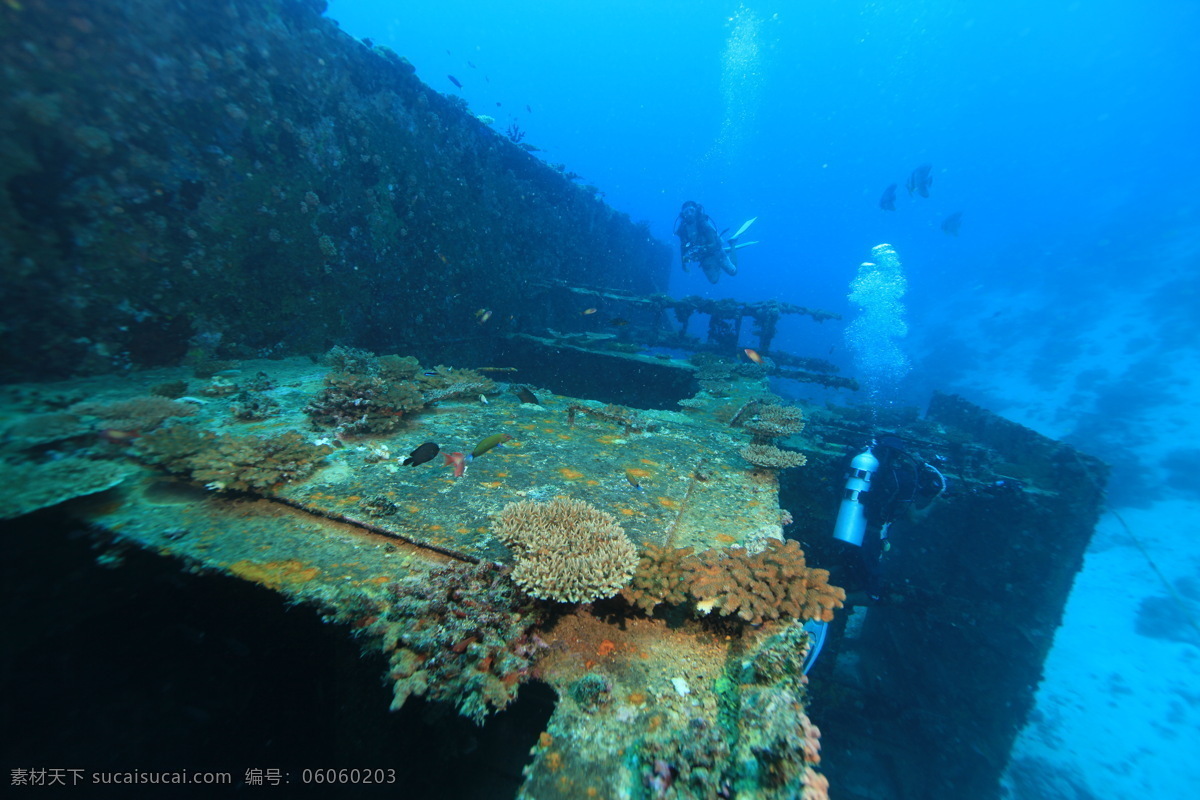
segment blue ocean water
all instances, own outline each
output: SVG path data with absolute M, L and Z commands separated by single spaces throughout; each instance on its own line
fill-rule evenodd
M 673 272 L 670 293 L 757 300 L 773 298 L 854 316 L 850 284 L 875 245 L 890 243 L 904 265 L 906 335 L 899 345 L 910 367 L 885 401 L 921 404 L 932 388 L 952 391 L 1113 463 L 1110 503 L 1124 515 L 1103 521 L 1042 687 L 1037 718 L 1015 755 L 1012 781 L 1019 796 L 1079 797 L 1154 789 L 1155 796 L 1183 797 L 1198 768 L 1180 755 L 1200 749 L 1194 645 L 1137 634 L 1143 620 L 1119 619 L 1097 598 L 1169 592 L 1200 578 L 1200 554 L 1194 540 L 1200 489 L 1198 322 L 1200 307 L 1200 154 L 1197 147 L 1200 5 L 1193 2 L 930 2 L 753 3 L 719 2 L 489 3 L 453 1 L 420 4 L 335 0 L 327 13 L 348 31 L 404 54 L 427 84 L 462 98 L 502 130 L 515 123 L 548 162 L 560 163 L 603 191 L 607 201 L 673 244 L 672 226 L 682 201 L 698 200 L 722 228 L 756 217 L 737 275 L 711 285 L 698 270 Z M 853 373 L 854 355 L 840 324 L 785 323 L 778 347 L 823 355 Z M 1137 755 L 1118 770 L 1111 765 L 1111 737 L 1138 731 Z M 922 163 L 932 166 L 929 198 L 906 191 L 908 174 Z M 1031 793 L 1029 764 L 1062 780 Z M 1111 697 L 1111 675 L 1129 680 L 1131 699 Z M 894 212 L 879 208 L 888 185 L 899 184 Z M 945 219 L 961 212 L 957 234 L 942 230 Z

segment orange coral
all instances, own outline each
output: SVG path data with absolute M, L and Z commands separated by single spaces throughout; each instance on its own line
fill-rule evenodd
M 660 602 L 679 604 L 690 599 L 700 615 L 718 611 L 723 615 L 735 615 L 754 624 L 782 617 L 831 621 L 833 610 L 842 606 L 845 591 L 828 583 L 828 570 L 807 568 L 803 552 L 795 541 L 782 542 L 772 539 L 762 551 L 753 555 L 743 548 L 710 549 L 693 556 L 690 548 L 675 549 L 647 546 L 630 584 L 623 592 L 625 599 L 649 612 Z
M 806 619 L 832 620 L 833 608 L 840 607 L 845 596 L 843 590 L 828 585 L 828 571 L 807 569 L 803 552 L 795 541 L 780 542 L 772 538 L 762 552 L 752 555 L 742 548 L 705 551 L 699 555 L 687 578 L 688 591 L 696 600 L 696 609 L 704 614 L 718 609 L 724 616 L 734 614 L 754 624 L 784 616 Z
M 684 562 L 693 552 L 692 548 L 671 548 L 650 544 L 645 548 L 629 585 L 622 590 L 622 597 L 628 602 L 641 608 L 650 614 L 659 603 L 680 604 L 687 602 L 688 598 L 684 585 L 685 567 Z

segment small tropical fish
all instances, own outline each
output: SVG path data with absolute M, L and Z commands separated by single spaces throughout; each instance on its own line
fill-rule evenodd
M 431 441 L 422 444 L 415 449 L 402 461 L 402 465 L 407 466 L 416 466 L 431 460 L 439 453 L 440 447 L 435 443 Z
M 923 164 L 914 169 L 909 178 L 906 185 L 910 196 L 915 192 L 926 198 L 929 198 L 929 188 L 932 184 L 931 165 L 927 164 Z
M 526 104 L 526 109 L 528 113 L 532 113 L 532 109 L 531 109 L 530 105 Z
M 608 325 L 615 327 L 622 327 L 626 326 L 630 324 L 628 320 L 621 318 L 614 318 L 608 321 Z
M 640 491 L 645 491 L 641 485 L 637 477 L 632 470 L 626 470 L 626 476 L 627 480 L 632 487 Z
M 945 218 L 941 225 L 941 229 L 947 234 L 957 236 L 961 225 L 962 212 L 954 212 Z
M 454 477 L 458 478 L 462 476 L 465 470 L 465 466 L 467 458 L 463 453 L 459 452 L 453 452 L 455 453 L 443 454 L 444 462 L 444 466 L 449 465 L 454 465 Z
M 461 89 L 462 85 L 456 77 L 452 75 L 447 75 L 448 79 L 457 87 Z
M 893 183 L 886 188 L 879 202 L 880 209 L 887 211 L 895 211 L 895 204 L 897 184 Z
M 594 314 L 597 312 L 597 308 L 591 307 L 586 309 L 581 312 L 581 316 L 586 316 Z
M 484 324 L 492 317 L 493 311 L 490 309 L 482 308 L 475 312 L 476 317 L 479 324 Z
M 749 360 L 756 364 L 762 364 L 763 360 L 758 352 L 749 348 L 747 348 L 743 350 Z
M 515 387 L 514 390 L 521 402 L 536 405 L 540 405 L 540 402 L 534 393 L 526 387 Z
M 474 69 L 476 68 L 476 64 L 475 66 L 469 59 L 467 62 L 468 67 Z
M 479 398 L 480 402 L 485 405 L 489 405 L 490 404 L 485 394 L 480 393 Z
M 479 442 L 471 453 L 471 459 L 480 456 L 497 446 L 505 442 L 510 441 L 513 437 L 507 434 L 495 434 L 484 439 Z

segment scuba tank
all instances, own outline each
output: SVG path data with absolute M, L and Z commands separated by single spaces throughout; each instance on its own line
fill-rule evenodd
M 834 538 L 858 546 L 862 546 L 867 524 L 866 511 L 860 496 L 870 490 L 871 479 L 881 464 L 869 447 L 851 461 L 842 499 L 833 533 Z

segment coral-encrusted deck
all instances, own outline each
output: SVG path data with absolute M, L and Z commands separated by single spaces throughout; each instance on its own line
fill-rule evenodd
M 536 390 L 540 405 L 525 403 L 504 385 L 489 395 L 446 400 L 406 416 L 398 430 L 385 436 L 340 438 L 311 424 L 304 409 L 321 390 L 327 368 L 300 359 L 246 363 L 207 386 L 192 380 L 183 401 L 195 410 L 188 418 L 168 419 L 161 428 L 183 423 L 227 437 L 273 437 L 292 431 L 334 448 L 311 476 L 245 495 L 187 481 L 139 460 L 121 432 L 102 454 L 130 470 L 121 486 L 78 502 L 78 514 L 124 540 L 202 569 L 217 570 L 264 585 L 290 600 L 312 603 L 341 620 L 362 621 L 365 609 L 391 607 L 397 580 L 456 562 L 510 562 L 508 551 L 492 536 L 489 517 L 512 501 L 570 496 L 615 516 L 634 543 L 703 548 L 748 544 L 781 534 L 776 475 L 745 462 L 737 453 L 749 436 L 727 423 L 748 398 L 764 393 L 764 385 L 746 380 L 741 392 L 678 412 L 625 410 Z M 618 626 L 581 608 L 564 607 L 551 631 L 539 631 L 538 643 L 550 648 L 533 673 L 553 686 L 562 698 L 537 750 L 525 788 L 530 797 L 572 797 L 592 787 L 605 797 L 620 787 L 672 779 L 641 774 L 657 752 L 676 764 L 674 752 L 703 726 L 704 759 L 730 759 L 717 718 L 720 704 L 738 701 L 739 686 L 726 675 L 732 647 L 748 653 L 754 636 L 730 639 L 699 632 L 696 622 L 672 625 L 636 614 Z M 53 397 L 102 404 L 145 396 L 154 386 L 187 378 L 181 370 L 161 370 L 120 379 L 79 381 L 13 392 L 12 418 Z M 403 458 L 425 441 L 437 441 L 443 453 L 470 453 L 479 441 L 500 432 L 513 438 L 469 462 L 461 478 L 439 457 L 418 466 L 402 466 Z M 274 404 L 274 413 L 258 421 L 239 421 L 236 411 L 246 398 L 227 385 L 257 383 L 259 403 Z M 631 724 L 640 728 L 646 753 L 632 761 L 625 734 Z M 800 759 L 796 779 L 822 780 Z M 790 690 L 797 724 L 802 720 L 798 683 Z

